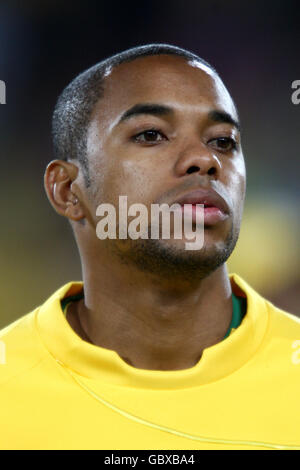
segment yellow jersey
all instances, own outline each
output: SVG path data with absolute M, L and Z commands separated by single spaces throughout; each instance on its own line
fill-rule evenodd
M 113 450 L 136 449 L 195 449 L 300 449 L 300 319 L 277 308 L 262 297 L 238 275 L 230 274 L 233 291 L 247 299 L 247 310 L 241 324 L 224 340 L 204 350 L 200 361 L 189 369 L 174 371 L 143 370 L 130 366 L 115 352 L 83 341 L 73 330 L 64 316 L 61 305 L 61 299 L 81 292 L 83 285 L 79 282 L 69 283 L 58 290 L 41 306 L 0 331 L 0 449 L 109 449 Z

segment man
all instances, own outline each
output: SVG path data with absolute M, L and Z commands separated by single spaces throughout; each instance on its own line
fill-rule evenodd
M 53 132 L 56 159 L 48 165 L 45 175 L 45 186 L 49 200 L 56 211 L 71 221 L 81 258 L 83 283 L 72 282 L 62 287 L 40 307 L 3 330 L 0 337 L 5 347 L 5 363 L 0 366 L 1 400 L 1 448 L 102 449 L 300 449 L 300 414 L 298 404 L 300 388 L 300 323 L 297 318 L 278 309 L 261 297 L 238 274 L 227 275 L 226 263 L 238 239 L 245 195 L 246 178 L 237 109 L 215 69 L 194 54 L 168 45 L 150 45 L 129 50 L 98 64 L 75 79 L 60 96 L 54 113 Z M 97 237 L 98 206 L 109 204 L 119 212 L 119 196 L 126 196 L 128 206 L 138 203 L 150 210 L 153 204 L 192 204 L 193 228 L 198 224 L 197 214 L 203 215 L 204 242 L 200 250 L 185 250 L 186 236 L 176 239 L 173 225 L 170 238 Z

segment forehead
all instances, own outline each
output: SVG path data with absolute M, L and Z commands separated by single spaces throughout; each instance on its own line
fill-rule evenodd
M 97 104 L 94 111 L 94 117 L 98 116 L 102 120 L 102 124 L 117 120 L 122 113 L 131 107 L 139 103 L 156 103 L 167 104 L 176 110 L 203 112 L 204 114 L 212 109 L 222 110 L 237 118 L 237 113 L 233 102 L 226 88 L 220 78 L 212 71 L 200 62 L 188 61 L 182 57 L 167 55 L 156 55 L 137 59 L 117 66 L 105 74 L 103 96 Z

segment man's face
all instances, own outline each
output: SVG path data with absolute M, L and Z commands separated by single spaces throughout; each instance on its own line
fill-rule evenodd
M 96 209 L 100 203 L 111 203 L 118 209 L 119 195 L 128 196 L 128 207 L 135 203 L 143 203 L 150 210 L 152 203 L 166 203 L 170 205 L 185 195 L 198 189 L 213 190 L 221 196 L 229 211 L 224 219 L 204 226 L 204 248 L 197 252 L 185 251 L 185 237 L 181 240 L 110 240 L 120 254 L 131 259 L 146 269 L 154 269 L 153 258 L 163 258 L 166 270 L 169 260 L 172 265 L 189 265 L 195 268 L 206 264 L 214 269 L 226 260 L 235 246 L 239 232 L 245 193 L 245 168 L 238 128 L 224 117 L 229 115 L 234 122 L 238 119 L 234 105 L 221 80 L 199 63 L 190 63 L 181 57 L 162 55 L 142 58 L 121 65 L 108 72 L 104 80 L 104 94 L 95 108 L 88 131 L 87 152 L 91 185 L 88 191 L 89 209 L 97 224 Z M 147 255 L 152 263 L 147 264 Z

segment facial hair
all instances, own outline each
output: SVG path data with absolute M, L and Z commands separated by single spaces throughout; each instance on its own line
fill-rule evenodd
M 233 251 L 239 236 L 239 229 L 232 223 L 225 240 L 211 244 L 211 246 L 206 246 L 204 237 L 204 245 L 201 250 L 195 251 L 189 251 L 171 244 L 169 240 L 157 239 L 141 239 L 133 240 L 129 238 L 125 240 L 112 240 L 114 253 L 118 256 L 122 264 L 133 265 L 142 272 L 147 273 L 153 277 L 159 279 L 174 279 L 183 280 L 187 282 L 193 283 L 205 278 L 225 263 Z

